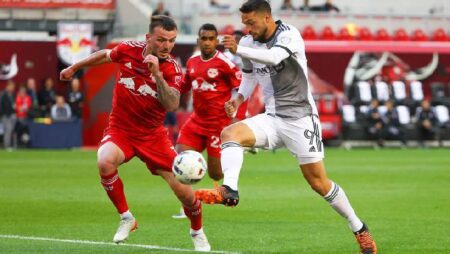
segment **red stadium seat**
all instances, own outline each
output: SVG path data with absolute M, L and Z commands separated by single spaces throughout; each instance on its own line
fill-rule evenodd
M 414 41 L 427 41 L 429 40 L 427 35 L 420 29 L 417 29 L 413 31 L 412 38 L 410 38 Z
M 408 41 L 410 39 L 405 29 L 401 28 L 397 30 L 396 29 L 394 36 L 394 40 L 399 41 Z
M 355 38 L 350 34 L 348 28 L 346 27 L 344 27 L 339 30 L 338 40 L 354 40 Z
M 435 41 L 447 41 L 449 39 L 446 34 L 445 30 L 441 28 L 439 28 L 435 30 L 433 34 L 432 40 Z
M 364 27 L 363 27 L 359 29 L 358 39 L 362 41 L 370 41 L 374 39 L 372 35 L 372 34 L 368 28 Z
M 317 40 L 318 38 L 316 32 L 312 26 L 308 25 L 307 27 L 306 25 L 302 32 L 302 36 L 304 40 Z
M 375 40 L 380 41 L 387 41 L 391 40 L 390 36 L 386 29 L 382 28 L 380 30 L 379 28 L 376 32 Z
M 336 36 L 331 27 L 329 26 L 325 26 L 322 31 L 321 34 L 320 38 L 323 40 L 336 40 Z
M 219 34 L 222 35 L 232 35 L 235 30 L 234 26 L 230 24 L 223 27 L 223 28 L 219 30 Z

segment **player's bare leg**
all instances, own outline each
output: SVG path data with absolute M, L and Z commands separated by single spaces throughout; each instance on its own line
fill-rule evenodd
M 223 174 L 221 166 L 220 158 L 218 157 L 208 156 L 208 161 L 207 159 L 208 167 L 208 171 L 207 171 L 209 176 L 213 181 L 214 188 L 220 187 L 219 186 L 219 181 L 223 179 Z
M 119 226 L 113 239 L 114 242 L 119 243 L 125 241 L 128 237 L 130 232 L 134 231 L 137 227 L 137 223 L 134 217 L 129 210 L 128 207 L 123 189 L 123 184 L 118 174 L 117 170 L 120 164 L 124 161 L 125 157 L 123 152 L 118 146 L 111 142 L 107 142 L 99 148 L 97 155 L 97 165 L 99 169 L 99 173 L 101 178 L 101 182 L 108 196 L 116 208 L 121 218 Z
M 202 226 L 202 208 L 200 200 L 196 198 L 191 186 L 180 183 L 175 177 L 172 172 L 161 170 L 157 170 L 158 174 L 167 182 L 169 186 L 182 204 L 186 215 L 189 219 L 191 223 L 190 232 L 191 237 L 196 251 L 210 251 L 211 249 L 210 245 L 204 232 Z
M 222 147 L 221 160 L 221 165 L 224 176 L 223 185 L 213 189 L 201 189 L 196 191 L 196 195 L 202 202 L 210 204 L 222 204 L 226 206 L 234 207 L 239 204 L 238 184 L 238 180 L 243 161 L 243 146 L 247 146 L 251 147 L 254 146 L 256 140 L 252 130 L 245 124 L 241 122 L 238 122 L 224 128 L 221 134 Z
M 191 150 L 196 151 L 196 149 L 190 146 L 182 144 L 177 144 L 176 146 L 176 150 L 178 154 L 182 152 L 187 150 Z M 184 208 L 182 207 L 181 206 L 179 213 L 172 215 L 172 218 L 177 219 L 182 219 L 187 218 L 187 217 L 184 212 Z
M 348 224 L 350 228 L 355 235 L 357 241 L 360 247 L 361 253 L 368 254 L 376 254 L 376 245 L 367 227 L 356 215 L 344 191 L 340 186 L 328 179 L 323 161 L 319 161 L 317 162 L 300 165 L 301 170 L 305 178 L 313 190 L 322 196 L 333 208 L 337 212 L 348 221 Z

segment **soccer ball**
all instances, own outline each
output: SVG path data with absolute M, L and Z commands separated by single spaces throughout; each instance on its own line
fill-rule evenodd
M 207 166 L 205 161 L 202 155 L 195 151 L 190 150 L 179 153 L 175 158 L 173 163 L 172 170 L 177 180 L 184 184 L 192 185 L 197 183 L 203 178 L 207 171 Z

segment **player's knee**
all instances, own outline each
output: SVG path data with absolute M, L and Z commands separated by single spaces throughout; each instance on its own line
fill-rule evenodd
M 309 182 L 311 189 L 312 189 L 319 194 L 323 196 L 327 193 L 327 186 L 324 184 L 319 180 L 312 180 L 314 181 L 310 181 L 310 184 Z
M 97 166 L 101 175 L 106 175 L 114 173 L 114 172 L 117 168 L 114 162 L 115 161 L 110 158 L 99 158 L 97 161 Z
M 233 125 L 231 125 L 224 128 L 221 133 L 221 139 L 222 143 L 224 142 L 233 141 L 237 141 L 238 137 L 238 133 L 236 129 Z

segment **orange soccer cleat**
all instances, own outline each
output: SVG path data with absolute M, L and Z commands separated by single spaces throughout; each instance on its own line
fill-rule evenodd
M 239 201 L 239 196 L 238 191 L 234 191 L 229 187 L 225 185 L 222 185 L 217 187 L 213 189 L 200 189 L 195 192 L 196 197 L 204 203 L 209 204 L 222 204 L 226 206 L 230 206 L 233 207 L 238 205 Z
M 357 241 L 360 247 L 360 253 L 363 254 L 376 254 L 377 252 L 377 248 L 375 242 L 372 237 L 366 225 L 364 223 L 362 229 L 357 232 L 354 233 Z

